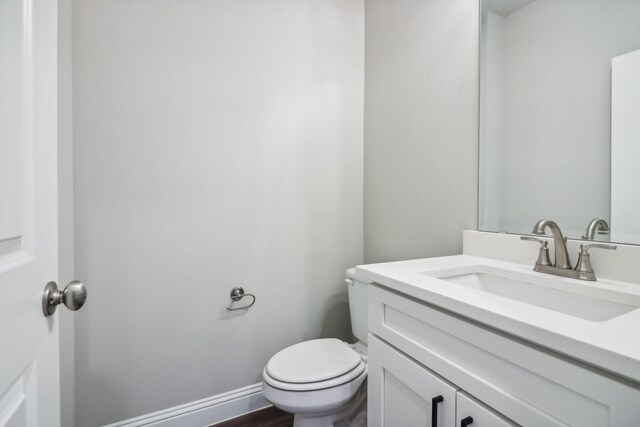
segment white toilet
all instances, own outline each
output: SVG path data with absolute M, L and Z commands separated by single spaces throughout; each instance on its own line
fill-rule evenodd
M 347 274 L 348 291 L 352 330 L 354 335 L 359 341 L 354 344 L 349 344 L 334 338 L 311 340 L 296 344 L 282 350 L 270 359 L 263 371 L 262 393 L 275 406 L 285 411 L 295 414 L 293 427 L 313 427 L 366 426 L 367 328 L 367 282 L 355 275 L 354 270 L 350 269 Z

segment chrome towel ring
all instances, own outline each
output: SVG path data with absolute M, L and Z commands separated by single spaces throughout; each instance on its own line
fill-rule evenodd
M 230 293 L 230 297 L 233 301 L 226 309 L 229 311 L 235 311 L 240 310 L 247 309 L 254 305 L 256 301 L 255 295 L 246 293 L 242 287 L 234 287 Z M 252 297 L 252 302 L 246 306 L 238 307 L 232 307 L 234 302 L 239 301 L 245 297 Z

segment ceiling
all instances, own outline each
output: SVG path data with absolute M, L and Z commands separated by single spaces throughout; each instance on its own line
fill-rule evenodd
M 518 10 L 531 3 L 536 0 L 483 0 L 483 11 L 489 10 L 503 17 L 505 17 Z

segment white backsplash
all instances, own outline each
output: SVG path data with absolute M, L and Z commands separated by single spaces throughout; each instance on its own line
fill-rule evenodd
M 535 242 L 520 240 L 520 235 L 479 231 L 466 229 L 463 233 L 463 254 L 477 256 L 521 264 L 529 265 L 533 268 L 538 256 L 539 245 Z M 591 249 L 591 260 L 596 276 L 609 279 L 636 283 L 640 284 L 640 245 L 616 244 L 616 251 Z M 586 242 L 579 240 L 568 240 L 567 245 L 573 266 L 578 258 L 580 244 Z M 544 236 L 549 241 L 550 255 L 553 262 L 554 256 L 553 238 Z

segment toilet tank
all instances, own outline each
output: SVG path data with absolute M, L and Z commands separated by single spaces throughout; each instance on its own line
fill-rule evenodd
M 350 312 L 352 331 L 354 336 L 360 341 L 366 344 L 368 331 L 368 300 L 367 296 L 368 288 L 368 282 L 363 278 L 355 274 L 355 269 L 347 269 L 347 279 L 348 293 Z

